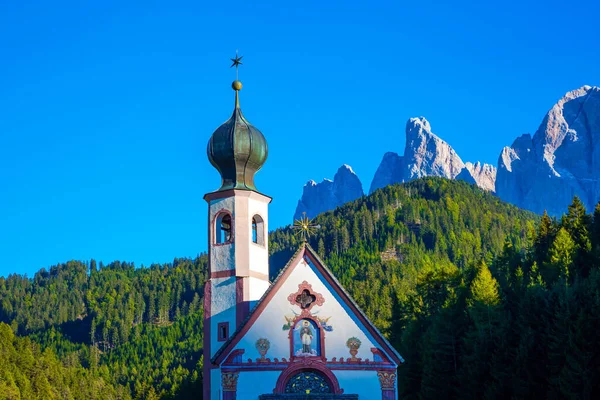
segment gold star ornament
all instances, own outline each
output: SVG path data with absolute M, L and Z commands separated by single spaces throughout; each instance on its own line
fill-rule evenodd
M 317 228 L 318 230 L 322 226 L 313 224 L 311 220 L 307 217 L 305 212 L 303 212 L 303 216 L 297 220 L 294 221 L 293 229 L 297 230 L 296 234 L 301 237 L 304 242 L 307 242 L 311 235 L 315 235 Z

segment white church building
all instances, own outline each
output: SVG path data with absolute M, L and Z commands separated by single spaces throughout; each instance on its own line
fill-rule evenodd
M 235 91 L 235 106 L 232 117 L 218 128 L 210 138 L 207 151 L 211 164 L 221 173 L 222 185 L 218 190 L 204 195 L 208 204 L 209 278 L 205 285 L 204 306 L 204 369 L 203 374 L 204 400 L 345 399 L 397 399 L 396 372 L 403 359 L 364 314 L 308 244 L 301 245 L 273 282 L 269 281 L 268 227 L 268 208 L 271 198 L 259 192 L 254 185 L 254 176 L 267 159 L 268 149 L 264 135 L 243 117 L 239 104 L 239 92 L 243 85 L 237 80 L 231 85 Z

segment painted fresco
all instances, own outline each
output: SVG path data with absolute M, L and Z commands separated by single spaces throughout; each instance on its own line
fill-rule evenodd
M 319 311 L 309 314 L 318 321 L 320 326 L 322 327 L 324 331 L 329 332 L 333 332 L 333 326 L 329 324 L 331 316 L 327 317 L 322 317 L 318 315 Z M 296 313 L 292 310 L 293 315 L 288 315 L 284 316 L 285 321 L 286 321 L 282 328 L 282 330 L 286 331 L 291 329 L 297 317 L 301 315 Z
M 265 361 L 266 359 L 265 357 L 267 353 L 270 348 L 270 341 L 266 338 L 260 338 L 256 341 L 255 346 L 261 357 L 258 361 Z
M 360 347 L 362 343 L 357 337 L 351 337 L 346 341 L 346 345 L 348 348 L 351 355 L 351 359 L 352 361 L 356 361 L 357 360 L 356 356 Z
M 320 343 L 320 331 L 315 322 L 309 319 L 301 319 L 296 324 L 292 335 L 294 355 L 299 357 L 310 356 L 318 356 L 321 354 Z

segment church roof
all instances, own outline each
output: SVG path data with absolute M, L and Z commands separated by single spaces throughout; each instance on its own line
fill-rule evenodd
M 340 297 L 350 308 L 364 325 L 371 334 L 375 340 L 390 357 L 398 364 L 403 363 L 404 359 L 400 355 L 389 342 L 373 324 L 326 266 L 311 246 L 305 242 L 290 259 L 247 317 L 240 325 L 237 329 L 215 354 L 211 361 L 214 364 L 220 364 L 225 358 L 230 353 L 266 307 L 270 300 L 290 274 L 293 269 L 303 257 L 307 257 L 330 283 L 332 287 Z

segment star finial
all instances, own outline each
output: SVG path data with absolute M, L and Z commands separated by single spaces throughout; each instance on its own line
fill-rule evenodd
M 301 236 L 304 242 L 307 242 L 311 235 L 315 233 L 318 228 L 319 230 L 321 226 L 317 224 L 317 225 L 313 224 L 311 220 L 306 216 L 306 212 L 303 212 L 303 216 L 299 219 L 294 222 L 293 228 L 297 230 L 297 235 Z
M 235 66 L 236 70 L 236 81 L 238 78 L 238 69 L 239 65 L 243 65 L 243 63 L 241 61 L 243 57 L 244 56 L 238 56 L 238 52 L 236 49 L 236 54 L 235 58 L 229 59 L 232 61 L 232 65 L 229 67 L 231 68 Z

